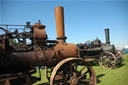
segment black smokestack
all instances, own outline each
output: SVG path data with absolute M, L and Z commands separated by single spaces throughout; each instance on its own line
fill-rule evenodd
M 110 45 L 110 41 L 109 34 L 109 28 L 106 28 L 105 31 L 106 43 L 106 44 Z

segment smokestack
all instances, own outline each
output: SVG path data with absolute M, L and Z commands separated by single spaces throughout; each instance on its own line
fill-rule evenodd
M 106 44 L 110 45 L 110 41 L 109 34 L 109 28 L 106 28 L 105 31 L 106 40 Z
M 58 7 L 56 7 L 55 10 L 55 14 L 56 24 L 57 36 L 57 40 L 63 40 L 65 42 L 66 37 L 65 37 L 64 24 L 64 8 L 60 6 Z

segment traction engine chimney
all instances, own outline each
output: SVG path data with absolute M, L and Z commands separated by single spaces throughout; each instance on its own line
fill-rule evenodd
M 61 40 L 61 41 L 65 42 L 66 37 L 65 37 L 64 24 L 64 8 L 60 6 L 55 8 L 55 12 L 56 26 L 57 36 L 57 40 Z
M 109 28 L 106 28 L 105 31 L 106 40 L 106 44 L 110 45 L 110 41 L 109 34 Z

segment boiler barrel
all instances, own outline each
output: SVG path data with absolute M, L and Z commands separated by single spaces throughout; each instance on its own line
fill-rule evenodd
M 75 44 L 70 44 L 65 43 L 61 44 L 57 44 L 55 47 L 47 48 L 43 49 L 39 48 L 33 51 L 16 52 L 12 52 L 12 51 L 7 53 L 5 56 L 0 56 L 1 60 L 0 58 L 0 73 L 5 72 L 5 73 L 9 72 L 22 71 L 23 69 L 25 70 L 26 68 L 38 66 L 45 66 L 52 67 L 56 65 L 57 63 L 66 58 L 71 57 L 78 57 L 78 49 Z

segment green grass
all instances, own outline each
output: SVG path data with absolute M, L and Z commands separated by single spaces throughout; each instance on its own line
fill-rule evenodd
M 122 65 L 118 68 L 112 69 L 103 69 L 99 66 L 93 66 L 94 69 L 96 73 L 97 79 L 97 85 L 128 85 L 128 55 L 124 55 L 123 57 L 123 61 Z M 41 69 L 42 72 L 41 81 L 39 81 L 33 84 L 34 85 L 49 85 L 49 84 L 46 78 L 45 73 L 43 69 Z M 33 76 L 39 77 L 38 71 L 37 69 L 37 73 L 33 74 Z
M 47 81 L 44 69 L 41 69 L 41 81 L 38 81 L 33 84 L 34 85 L 49 85 L 48 80 Z M 35 76 L 39 78 L 40 77 L 39 74 L 39 70 L 37 70 L 37 72 L 31 76 Z

